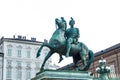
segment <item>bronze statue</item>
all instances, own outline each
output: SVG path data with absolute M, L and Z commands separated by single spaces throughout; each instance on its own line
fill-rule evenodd
M 54 33 L 53 34 L 49 42 L 50 43 L 43 43 L 39 49 L 37 53 L 37 56 L 35 57 L 39 57 L 40 55 L 40 53 L 43 47 L 45 47 L 45 46 L 49 48 L 50 50 L 45 58 L 41 67 L 40 71 L 44 70 L 44 66 L 46 62 L 54 53 L 58 53 L 60 55 L 60 59 L 59 63 L 63 58 L 62 59 L 62 55 L 66 56 L 66 52 L 68 51 L 68 56 L 73 57 L 73 61 L 75 65 L 75 67 L 78 71 L 78 69 L 81 70 L 85 71 L 89 69 L 90 64 L 93 62 L 94 56 L 93 52 L 87 48 L 87 46 L 81 42 L 78 42 L 79 32 L 80 31 L 76 28 L 77 29 L 73 30 L 74 31 L 76 32 L 69 32 L 72 31 L 70 28 L 70 31 L 68 28 L 66 31 L 66 22 L 62 20 L 65 18 L 61 18 L 61 20 L 57 19 L 55 19 L 57 27 L 58 27 Z M 69 23 L 72 29 L 72 26 L 73 28 L 75 22 L 74 22 L 73 18 L 71 18 L 70 23 Z M 82 66 L 78 67 L 77 64 L 77 63 L 80 59 L 82 62 Z M 69 38 L 72 38 L 72 40 L 70 39 L 71 41 L 69 42 Z M 71 50 L 67 50 L 67 46 L 68 44 L 68 48 Z M 72 33 L 75 33 L 75 36 L 72 35 Z M 67 43 L 70 43 L 70 47 L 69 44 Z
M 72 17 L 71 18 L 71 19 L 69 23 L 69 24 L 71 27 L 67 29 L 66 34 L 67 39 L 66 37 L 67 41 L 66 39 L 66 43 L 67 47 L 66 45 L 67 48 L 66 57 L 69 57 L 70 47 L 71 49 L 71 44 L 77 44 L 79 36 L 79 29 L 78 28 L 74 28 L 75 21 L 74 21 Z

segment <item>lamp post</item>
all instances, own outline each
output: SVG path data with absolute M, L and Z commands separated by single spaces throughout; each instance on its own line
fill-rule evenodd
M 101 61 L 100 59 L 99 62 L 100 66 L 96 68 L 97 73 L 101 74 L 99 75 L 99 79 L 97 80 L 109 80 L 108 76 L 107 75 L 109 72 L 110 74 L 110 67 L 106 66 L 105 62 L 106 64 L 106 60 L 102 58 L 101 57 Z
M 0 76 L 1 78 L 1 80 L 3 80 L 3 72 L 4 60 L 4 54 L 2 53 L 0 53 L 0 71 L 2 75 Z

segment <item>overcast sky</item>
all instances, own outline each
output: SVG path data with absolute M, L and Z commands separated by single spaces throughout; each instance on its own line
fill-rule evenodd
M 116 44 L 120 42 L 120 0 L 0 0 L 0 37 L 5 36 L 3 37 L 10 38 L 14 36 L 12 35 L 16 35 L 28 36 L 26 37 L 30 39 L 30 37 L 36 37 L 38 41 L 42 41 L 45 39 L 49 40 L 55 30 L 55 18 L 57 18 L 64 17 L 66 20 L 68 24 L 70 17 L 73 17 L 75 21 L 75 27 L 78 27 L 80 30 L 80 36 L 79 40 L 87 45 L 89 49 L 94 50 L 92 51 L 97 52 L 103 50 Z

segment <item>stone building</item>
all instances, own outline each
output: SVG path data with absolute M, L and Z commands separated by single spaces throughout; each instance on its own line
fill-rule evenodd
M 36 41 L 36 38 L 32 38 L 29 40 L 25 38 L 27 37 L 23 36 L 17 36 L 17 39 L 15 36 L 12 38 L 6 38 L 2 37 L 0 40 L 0 52 L 3 53 L 4 53 L 4 57 L 3 70 L 2 67 L 1 69 L 1 64 L 0 67 L 0 73 L 1 71 L 0 75 L 2 74 L 2 75 L 3 80 L 29 80 L 35 76 L 36 74 L 40 69 L 40 67 L 44 59 L 44 58 L 49 50 L 48 48 L 44 48 L 41 52 L 45 54 L 40 54 L 42 55 L 38 58 L 36 58 L 36 54 L 39 48 L 42 43 L 43 42 Z M 49 59 L 48 62 L 47 62 L 45 67 L 48 68 L 52 65 L 50 65 L 51 62 L 52 64 L 51 59 Z M 1 58 L 0 60 L 0 63 L 2 62 Z M 3 74 L 2 71 L 2 70 L 4 71 L 3 72 Z M 0 80 L 2 80 L 1 77 Z

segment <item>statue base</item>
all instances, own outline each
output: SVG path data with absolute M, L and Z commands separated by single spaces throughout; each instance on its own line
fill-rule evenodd
M 86 71 L 66 71 L 60 70 L 62 71 L 54 70 L 45 70 L 45 71 L 37 73 L 36 75 L 37 76 L 31 79 L 32 80 L 93 80 L 89 73 Z

